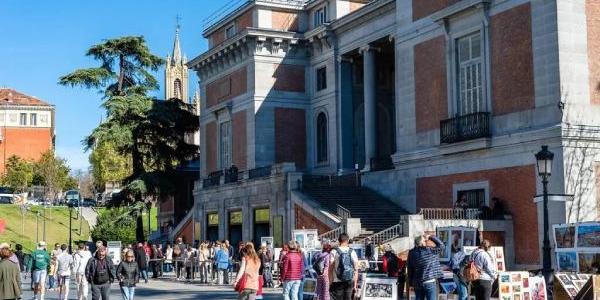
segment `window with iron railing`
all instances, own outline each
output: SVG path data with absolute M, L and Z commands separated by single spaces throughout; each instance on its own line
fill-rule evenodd
M 457 112 L 460 116 L 479 112 L 486 111 L 483 94 L 482 79 L 482 49 L 481 34 L 478 32 L 473 34 L 457 39 L 456 43 L 457 69 L 458 73 L 457 75 L 458 95 Z

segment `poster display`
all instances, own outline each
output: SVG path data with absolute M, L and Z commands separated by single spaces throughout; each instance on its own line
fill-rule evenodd
M 505 260 L 504 251 L 503 247 L 494 246 L 490 248 L 489 252 L 490 254 L 493 258 L 496 263 L 498 272 L 501 272 L 506 271 L 506 265 Z M 466 246 L 465 245 L 464 250 L 467 255 L 471 255 L 474 250 L 478 248 L 474 246 Z
M 571 299 L 575 298 L 580 291 L 591 277 L 592 276 L 587 274 L 569 273 L 557 272 L 555 274 L 555 293 L 561 298 L 560 296 L 565 296 Z
M 531 286 L 530 281 L 530 277 L 528 272 L 499 272 L 498 281 L 499 279 L 499 300 L 532 300 Z
M 362 300 L 396 300 L 398 291 L 397 290 L 397 278 L 375 278 L 365 277 L 364 280 L 362 290 Z
M 273 247 L 273 243 L 274 239 L 273 237 L 261 237 L 261 245 L 263 244 L 267 245 L 271 245 L 271 247 Z
M 457 249 L 462 249 L 466 247 L 471 247 L 476 245 L 476 236 L 477 228 L 460 226 L 458 227 L 436 227 L 436 236 L 438 236 L 446 246 L 444 252 L 440 253 L 440 262 L 449 262 L 451 257 L 455 253 Z
M 317 279 L 311 278 L 304 278 L 303 295 L 316 296 L 316 291 Z
M 297 243 L 298 243 L 300 248 L 304 249 L 309 250 L 320 248 L 320 244 L 318 240 L 318 231 L 315 229 L 304 229 L 300 230 L 292 230 L 292 236 Z
M 594 222 L 586 222 L 588 223 L 562 224 L 553 225 L 554 240 L 556 245 L 555 250 L 558 270 L 562 272 L 572 272 L 593 274 L 597 272 L 598 266 L 600 266 L 600 223 Z
M 117 265 L 120 263 L 121 259 L 121 241 L 107 241 L 107 256 L 111 258 L 113 263 L 113 265 Z
M 531 300 L 546 300 L 546 285 L 545 280 L 543 276 L 533 276 L 529 278 L 529 283 L 531 294 Z

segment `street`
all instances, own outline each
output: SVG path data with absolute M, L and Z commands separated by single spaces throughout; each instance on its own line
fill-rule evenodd
M 136 288 L 136 298 L 145 299 L 175 299 L 180 300 L 195 299 L 212 300 L 237 299 L 237 294 L 231 286 L 215 285 L 202 285 L 195 283 L 188 283 L 180 281 L 175 281 L 171 276 L 166 278 L 157 280 L 151 279 L 148 284 L 143 283 L 139 283 Z M 266 289 L 265 294 L 263 299 L 272 300 L 281 298 L 281 289 Z M 110 295 L 111 299 L 121 299 L 121 297 L 118 284 L 113 284 Z M 77 291 L 73 280 L 72 280 L 68 299 L 77 299 Z M 58 291 L 47 291 L 44 299 L 57 299 L 58 295 Z M 22 299 L 32 299 L 33 293 L 29 288 L 24 289 Z M 28 287 L 30 283 L 29 277 L 25 283 L 24 287 Z M 91 299 L 91 290 L 87 298 Z

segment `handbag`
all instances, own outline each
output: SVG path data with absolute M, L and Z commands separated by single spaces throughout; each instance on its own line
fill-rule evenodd
M 239 293 L 243 291 L 245 288 L 248 275 L 246 273 L 247 264 L 245 267 L 243 271 L 243 273 L 240 279 L 236 284 L 234 288 L 235 291 Z

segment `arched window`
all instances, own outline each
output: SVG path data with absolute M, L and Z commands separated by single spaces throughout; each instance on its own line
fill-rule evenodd
M 174 98 L 175 98 L 183 100 L 182 97 L 182 88 L 180 79 L 176 79 L 174 82 L 174 94 L 173 92 Z
M 328 143 L 327 122 L 327 118 L 324 112 L 320 112 L 317 117 L 316 135 L 317 139 L 317 163 L 326 162 L 328 159 Z

